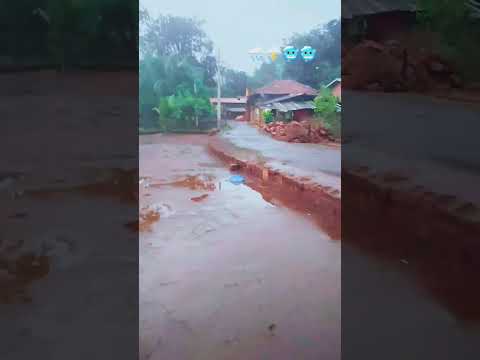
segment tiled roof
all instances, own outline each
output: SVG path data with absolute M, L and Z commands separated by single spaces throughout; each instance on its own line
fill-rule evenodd
M 257 94 L 276 95 L 298 94 L 317 95 L 317 90 L 307 85 L 305 85 L 293 80 L 276 80 L 270 84 L 258 89 L 253 93 Z

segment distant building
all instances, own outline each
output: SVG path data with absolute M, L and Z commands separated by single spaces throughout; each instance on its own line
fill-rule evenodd
M 221 115 L 223 119 L 233 119 L 240 115 L 244 115 L 246 110 L 246 105 L 247 99 L 246 95 L 241 97 L 231 98 L 220 98 L 221 111 Z M 213 106 L 217 106 L 218 98 L 210 98 L 210 102 Z
M 336 78 L 326 85 L 324 87 L 330 89 L 331 93 L 335 96 L 336 96 L 339 102 L 341 103 L 341 78 Z
M 313 115 L 314 107 L 313 99 L 317 96 L 318 92 L 316 89 L 293 80 L 276 80 L 270 84 L 256 90 L 248 96 L 246 108 L 246 120 L 258 124 L 264 123 L 262 114 L 264 110 L 271 110 L 274 114 L 277 120 L 293 120 L 300 121 Z

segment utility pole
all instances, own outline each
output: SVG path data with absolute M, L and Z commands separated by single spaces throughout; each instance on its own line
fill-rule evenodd
M 196 109 L 195 107 L 195 123 L 197 130 L 199 127 L 199 121 Z M 193 83 L 194 93 L 195 98 L 197 94 L 197 88 L 195 79 Z
M 218 48 L 217 53 L 217 62 L 216 60 L 217 71 L 216 75 L 217 79 L 217 129 L 221 129 L 221 86 L 220 81 L 221 83 L 220 64 L 220 51 Z

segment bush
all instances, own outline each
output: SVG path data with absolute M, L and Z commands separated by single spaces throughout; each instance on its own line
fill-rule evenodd
M 272 111 L 270 110 L 264 110 L 262 115 L 265 123 L 266 124 L 270 123 L 274 121 L 274 117 Z
M 336 112 L 337 98 L 327 89 L 323 89 L 321 93 L 314 99 L 315 107 L 316 119 L 321 122 L 324 127 L 335 137 L 339 138 L 341 134 L 341 114 Z
M 322 89 L 321 93 L 314 99 L 315 107 L 315 113 L 323 117 L 328 117 L 336 113 L 336 109 L 337 99 L 328 89 Z
M 321 122 L 325 129 L 326 129 L 336 138 L 340 138 L 341 136 L 341 114 L 339 113 L 335 113 L 325 118 L 319 118 L 318 120 Z
M 158 128 L 162 131 L 167 131 L 168 125 L 168 120 L 172 115 L 174 110 L 170 105 L 169 99 L 166 97 L 160 98 L 160 99 L 158 107 L 153 108 L 153 111 L 157 113 L 158 117 L 158 121 L 157 124 Z
M 175 122 L 174 127 L 179 127 L 183 129 L 190 129 L 197 128 L 196 121 L 210 117 L 213 113 L 213 110 L 208 98 L 204 97 L 193 96 L 188 92 L 179 92 L 178 94 L 160 98 L 158 106 L 152 109 L 158 116 L 157 126 L 162 131 L 166 131 L 171 130 L 171 120 Z

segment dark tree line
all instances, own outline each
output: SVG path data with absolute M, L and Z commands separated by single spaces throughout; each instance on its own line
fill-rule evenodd
M 36 65 L 53 65 L 61 67 L 78 66 L 117 65 L 136 66 L 138 59 L 138 1 L 124 0 L 19 0 L 4 2 L 0 14 L 0 52 L 1 66 L 9 62 Z
M 256 70 L 252 78 L 248 79 L 251 87 L 255 87 L 262 86 L 276 79 L 292 79 L 311 86 L 317 88 L 340 76 L 341 70 L 341 24 L 339 20 L 332 20 L 326 24 L 317 27 L 308 32 L 300 34 L 295 34 L 283 42 L 285 46 L 290 45 L 300 49 L 304 46 L 309 45 L 316 49 L 316 55 L 313 61 L 306 63 L 300 57 L 296 60 L 292 62 L 286 62 L 282 56 L 273 63 L 264 63 Z

